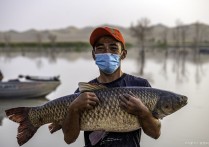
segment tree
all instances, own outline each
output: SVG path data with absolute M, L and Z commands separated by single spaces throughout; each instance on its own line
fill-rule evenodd
M 43 47 L 42 46 L 42 40 L 43 38 L 41 33 L 39 31 L 36 35 L 37 43 L 39 48 Z
M 56 47 L 55 46 L 56 41 L 57 37 L 55 34 L 49 33 L 48 38 L 50 41 L 52 48 Z
M 9 48 L 10 47 L 11 39 L 11 35 L 7 33 L 4 33 L 3 37 L 4 39 L 5 48 Z
M 148 33 L 152 32 L 151 31 L 150 22 L 150 20 L 146 18 L 142 18 L 142 19 L 138 21 L 138 23 L 134 26 L 132 23 L 130 29 L 132 33 L 133 37 L 136 37 L 138 44 L 139 42 L 140 48 L 140 53 L 139 51 L 140 58 L 139 60 L 141 64 L 140 65 L 139 74 L 142 75 L 144 74 L 143 69 L 144 69 L 145 59 L 145 54 L 144 49 L 145 51 L 145 45 L 147 38 Z
M 186 38 L 188 30 L 188 26 L 184 25 L 183 24 L 180 28 L 181 42 L 181 47 L 182 45 L 185 52 L 186 42 Z
M 197 22 L 194 24 L 195 28 L 195 35 L 193 40 L 194 40 L 195 54 L 198 54 L 199 48 L 200 43 L 201 43 L 204 31 L 204 30 L 199 22 Z
M 148 33 L 152 32 L 151 31 L 150 22 L 150 20 L 146 18 L 142 18 L 142 19 L 138 21 L 138 23 L 134 26 L 132 23 L 130 29 L 132 33 L 132 36 L 135 37 L 136 37 L 138 43 L 139 43 L 141 51 L 144 51 L 146 41 Z
M 181 35 L 180 31 L 181 33 L 181 28 L 182 24 L 183 24 L 181 20 L 177 19 L 176 22 L 176 26 L 173 30 L 173 37 L 175 44 L 175 48 L 176 46 L 179 50 L 180 44 L 180 35 L 181 37 L 180 33 Z

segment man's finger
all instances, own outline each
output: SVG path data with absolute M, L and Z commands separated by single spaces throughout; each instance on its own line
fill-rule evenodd
M 90 106 L 94 106 L 98 105 L 98 103 L 94 101 L 89 101 L 88 104 L 92 105 Z
M 129 101 L 132 96 L 130 94 L 126 93 L 122 95 Z
M 93 106 L 89 104 L 87 104 L 86 108 L 90 110 L 91 109 L 93 109 Z
M 124 101 L 120 101 L 120 105 L 125 106 L 127 105 Z
M 126 103 L 125 103 L 122 101 L 121 101 L 119 106 L 123 109 L 126 110 L 127 110 L 127 106 Z
M 137 97 L 130 91 L 129 90 L 128 94 L 134 97 Z
M 120 95 L 119 97 L 121 101 L 125 103 L 126 105 L 128 101 L 128 99 L 123 96 L 125 95 Z
M 94 101 L 98 103 L 100 102 L 97 96 L 95 95 L 94 97 L 93 95 L 89 97 L 89 101 L 90 100 Z
M 96 96 L 97 95 L 93 92 L 88 92 L 88 95 L 92 96 Z

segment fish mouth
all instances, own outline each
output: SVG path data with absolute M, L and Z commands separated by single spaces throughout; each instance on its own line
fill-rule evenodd
M 182 106 L 183 106 L 187 105 L 188 101 L 188 97 L 186 96 L 181 96 L 181 102 Z

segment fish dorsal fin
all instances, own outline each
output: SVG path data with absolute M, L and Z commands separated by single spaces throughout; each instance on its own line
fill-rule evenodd
M 88 91 L 92 91 L 101 89 L 108 88 L 105 86 L 100 84 L 94 83 L 79 82 L 78 86 L 79 84 L 79 91 L 81 92 Z

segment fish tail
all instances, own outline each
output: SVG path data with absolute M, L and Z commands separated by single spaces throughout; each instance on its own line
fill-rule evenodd
M 20 146 L 24 144 L 30 139 L 31 139 L 38 129 L 40 127 L 34 127 L 30 120 L 29 119 L 29 110 L 32 108 L 28 107 L 17 107 L 19 108 L 14 108 L 6 110 L 5 109 L 6 114 L 10 120 L 11 120 L 20 124 L 18 128 L 17 139 L 18 143 Z

